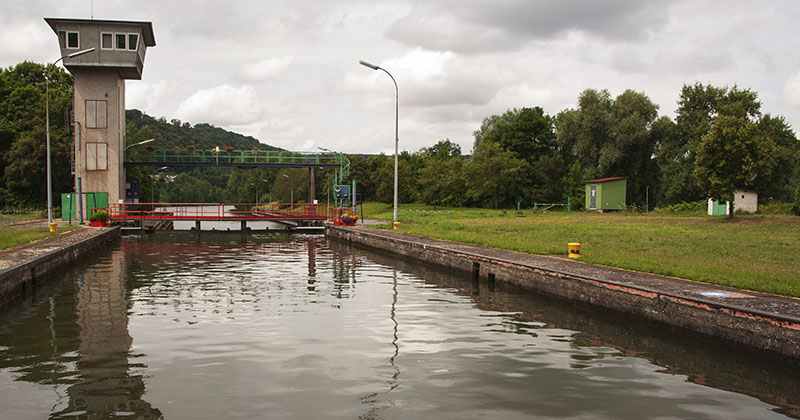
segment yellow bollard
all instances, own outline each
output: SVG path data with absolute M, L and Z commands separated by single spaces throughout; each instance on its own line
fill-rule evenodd
M 573 258 L 575 259 L 580 258 L 580 248 L 581 244 L 579 243 L 568 243 L 568 254 L 569 258 Z
M 50 232 L 56 232 L 57 230 L 57 223 L 50 223 L 49 226 Z
M 400 224 L 400 222 L 393 222 L 393 230 L 397 230 Z

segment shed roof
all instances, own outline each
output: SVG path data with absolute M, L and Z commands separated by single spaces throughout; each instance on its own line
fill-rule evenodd
M 586 183 L 599 183 L 618 180 L 627 179 L 627 177 L 611 177 L 607 178 L 598 179 L 583 181 Z

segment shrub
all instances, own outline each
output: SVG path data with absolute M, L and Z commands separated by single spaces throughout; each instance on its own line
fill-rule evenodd
M 705 214 L 707 207 L 707 201 L 698 201 L 694 202 L 683 202 L 675 204 L 662 208 L 658 208 L 654 209 L 654 212 L 659 213 L 669 213 L 680 214 L 695 213 Z
M 796 215 L 800 216 L 800 184 L 798 184 L 798 186 L 794 194 L 794 204 L 792 208 L 792 212 Z
M 92 215 L 89 220 L 92 222 L 98 222 L 96 221 L 102 222 L 106 222 L 108 217 L 106 211 L 102 210 L 100 210 Z

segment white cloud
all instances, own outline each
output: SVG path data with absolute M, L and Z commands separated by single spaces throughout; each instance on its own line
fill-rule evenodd
M 207 89 L 199 90 L 181 103 L 178 107 L 176 113 L 177 118 L 194 123 L 205 122 L 220 126 L 236 126 L 250 124 L 262 117 L 262 111 L 258 94 L 252 86 L 244 86 L 237 88 L 226 84 Z
M 246 82 L 255 83 L 263 82 L 279 74 L 289 68 L 294 59 L 291 55 L 287 55 L 277 58 L 268 58 L 247 65 L 239 72 L 238 77 Z
M 792 76 L 784 83 L 783 92 L 784 99 L 791 105 L 796 107 L 800 107 L 800 71 Z
M 126 84 L 126 108 L 143 110 L 154 109 L 158 104 L 163 102 L 167 98 L 174 94 L 174 84 L 166 80 L 161 80 L 155 83 L 150 83 L 142 81 L 135 81 Z M 162 115 L 158 115 L 154 117 L 159 117 Z

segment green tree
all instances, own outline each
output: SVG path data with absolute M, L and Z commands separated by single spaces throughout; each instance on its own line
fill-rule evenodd
M 565 158 L 565 168 L 574 160 L 580 164 L 587 177 L 628 176 L 628 202 L 643 205 L 645 201 L 645 192 L 648 186 L 656 182 L 656 165 L 653 159 L 653 155 L 656 148 L 656 137 L 653 136 L 652 129 L 657 117 L 658 108 L 644 93 L 628 90 L 613 99 L 607 90 L 600 91 L 588 89 L 580 93 L 578 110 L 565 110 L 556 117 L 557 139 L 560 151 Z
M 775 162 L 771 157 L 775 147 L 771 140 L 760 135 L 757 124 L 750 121 L 747 118 L 727 115 L 717 115 L 710 131 L 703 136 L 697 150 L 694 173 L 698 183 L 707 196 L 716 200 L 729 202 L 729 213 L 732 218 L 734 211 L 733 207 L 734 190 L 738 188 L 753 188 L 757 183 L 759 178 L 769 176 L 774 167 Z
M 512 152 L 516 157 L 532 163 L 536 161 L 542 156 L 548 154 L 557 148 L 556 138 L 553 126 L 553 118 L 545 114 L 542 108 L 534 107 L 509 110 L 501 116 L 491 116 L 484 120 L 479 130 L 474 133 L 474 149 L 478 148 L 482 142 L 489 141 L 497 143 L 504 149 Z
M 425 161 L 424 166 L 418 170 L 419 198 L 427 204 L 440 205 L 460 205 L 464 202 L 466 190 L 463 168 L 464 159 L 461 154 L 461 147 L 447 139 L 443 139 L 430 147 L 421 149 L 417 154 Z
M 405 153 L 405 156 L 401 155 L 398 160 L 398 201 L 401 203 L 410 203 L 417 201 L 418 191 L 417 179 L 412 163 L 407 158 L 409 154 Z M 380 202 L 387 203 L 393 203 L 394 199 L 394 160 L 390 159 L 377 171 L 378 185 L 376 191 L 376 197 Z
M 732 88 L 722 88 L 696 83 L 692 85 L 683 85 L 676 112 L 676 121 L 677 135 L 666 138 L 659 151 L 659 161 L 663 175 L 662 188 L 666 203 L 671 204 L 684 201 L 698 201 L 707 198 L 698 183 L 694 173 L 696 153 L 704 135 L 710 131 L 715 117 L 719 115 L 726 115 L 744 118 L 755 119 L 760 116 L 760 103 L 755 92 L 748 90 L 740 90 L 736 85 Z
M 472 203 L 481 206 L 492 206 L 496 209 L 501 206 L 509 206 L 522 199 L 523 191 L 522 185 L 523 177 L 529 170 L 525 161 L 514 156 L 512 152 L 505 150 L 497 143 L 490 141 L 482 141 L 474 152 L 471 161 L 466 165 L 467 181 L 467 195 Z
M 46 201 L 45 116 L 45 65 L 28 62 L 24 62 L 0 71 L 0 163 L 2 182 L 0 186 L 0 205 L 42 205 Z M 60 193 L 72 191 L 73 186 L 70 168 L 70 155 L 72 144 L 71 112 L 72 106 L 72 77 L 59 67 L 53 67 L 50 76 L 50 110 L 51 154 L 53 194 L 57 201 Z
M 769 114 L 765 114 L 758 122 L 758 130 L 761 137 L 765 141 L 769 141 L 774 147 L 773 151 L 769 157 L 773 162 L 774 169 L 768 174 L 761 174 L 754 185 L 754 189 L 759 192 L 759 196 L 766 200 L 774 199 L 784 202 L 791 202 L 793 194 L 792 188 L 800 177 L 800 144 L 794 132 L 782 116 L 773 117 Z

